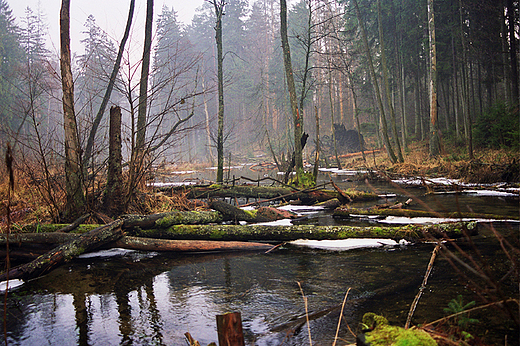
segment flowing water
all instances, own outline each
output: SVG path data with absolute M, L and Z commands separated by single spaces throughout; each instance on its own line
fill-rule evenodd
M 26 283 L 8 294 L 7 305 L 7 339 L 9 345 L 186 345 L 183 333 L 188 332 L 203 345 L 217 341 L 215 316 L 234 311 L 241 312 L 246 345 L 309 345 L 309 329 L 314 345 L 331 345 L 335 337 L 343 299 L 349 289 L 338 336 L 338 345 L 354 343 L 355 338 L 346 325 L 355 333 L 361 331 L 359 322 L 364 313 L 370 311 L 382 314 L 397 325 L 404 325 L 410 305 L 419 289 L 433 249 L 432 243 L 383 248 L 331 251 L 286 246 L 267 254 L 261 253 L 202 254 L 180 255 L 117 250 L 107 251 L 76 259 L 43 277 Z M 424 189 L 404 189 L 388 184 L 371 184 L 352 182 L 348 176 L 333 176 L 334 180 L 343 188 L 354 187 L 385 193 L 398 193 L 392 200 L 406 200 L 410 195 L 419 196 L 427 205 L 436 210 L 471 209 L 475 211 L 505 215 L 519 215 L 518 199 L 464 195 L 446 195 L 424 196 Z M 476 299 L 473 291 L 459 280 L 456 273 L 445 259 L 438 257 L 425 290 L 414 315 L 414 324 L 435 320 L 446 315 L 443 310 L 453 298 L 462 293 L 466 302 Z M 518 341 L 518 332 L 498 312 L 475 315 L 484 327 L 475 332 L 502 344 L 505 338 Z M 493 239 L 485 232 L 474 241 L 485 257 L 489 255 L 497 262 L 504 262 Z M 299 223 L 326 224 L 346 221 L 334 220 L 329 213 L 322 212 L 308 216 Z M 305 323 L 305 306 L 302 294 L 307 298 L 310 323 Z M 518 232 L 518 226 L 513 226 L 513 232 Z M 424 208 L 415 203 L 414 208 Z

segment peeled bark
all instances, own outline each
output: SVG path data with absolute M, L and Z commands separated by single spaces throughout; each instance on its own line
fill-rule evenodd
M 239 241 L 224 241 L 194 240 L 178 240 L 158 239 L 139 237 L 132 237 L 126 236 L 112 243 L 110 246 L 145 251 L 160 251 L 183 252 L 222 251 L 246 251 L 269 250 L 274 246 L 268 244 L 262 243 Z

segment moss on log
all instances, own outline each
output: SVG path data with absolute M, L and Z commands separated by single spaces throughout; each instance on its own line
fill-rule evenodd
M 263 241 L 267 240 L 288 241 L 302 238 L 319 240 L 326 239 L 366 238 L 417 239 L 423 239 L 430 236 L 439 237 L 446 235 L 450 237 L 459 237 L 463 235 L 463 231 L 467 230 L 472 234 L 476 233 L 477 222 L 459 222 L 431 225 L 379 226 L 362 227 L 358 226 L 324 226 L 304 225 L 282 226 L 248 225 L 175 225 L 165 229 L 134 230 L 131 235 L 142 237 L 169 239 L 231 240 L 238 241 Z
M 8 279 L 21 279 L 26 280 L 37 277 L 46 273 L 51 270 L 56 266 L 69 260 L 83 253 L 97 248 L 105 244 L 116 240 L 123 236 L 123 232 L 121 228 L 122 220 L 118 220 L 108 224 L 97 228 L 72 240 L 57 247 L 32 261 L 28 263 L 11 269 L 8 274 L 6 271 L 0 272 L 0 282 Z
M 350 218 L 352 214 L 357 215 L 372 215 L 393 216 L 416 217 L 430 217 L 455 218 L 469 218 L 492 219 L 502 220 L 507 219 L 519 220 L 520 216 L 507 216 L 491 214 L 487 214 L 451 212 L 447 213 L 406 209 L 393 209 L 389 208 L 379 209 L 368 209 L 346 208 L 336 208 L 333 213 L 334 217 Z
M 123 228 L 127 229 L 136 228 L 150 228 L 155 227 L 162 228 L 166 228 L 176 224 L 204 224 L 220 222 L 222 221 L 221 215 L 215 211 L 173 211 L 149 215 L 131 215 L 126 217 L 124 221 Z
M 70 224 L 29 224 L 31 225 L 26 225 L 21 228 L 21 233 L 41 233 L 54 232 L 58 232 Z M 70 233 L 76 233 L 80 234 L 88 232 L 93 230 L 103 225 L 95 224 L 80 224 Z
M 213 185 L 203 187 L 199 186 L 176 188 L 161 188 L 161 190 L 167 189 L 169 190 L 173 189 L 185 191 L 188 198 L 232 197 L 243 198 L 273 199 L 277 198 L 298 199 L 308 203 L 322 202 L 334 198 L 342 198 L 338 191 L 321 189 L 299 191 L 291 188 L 283 187 L 258 186 L 248 185 L 230 186 L 222 185 Z M 352 201 L 369 200 L 374 200 L 380 197 L 376 194 L 368 192 L 362 192 L 349 189 L 342 192 L 349 196 Z

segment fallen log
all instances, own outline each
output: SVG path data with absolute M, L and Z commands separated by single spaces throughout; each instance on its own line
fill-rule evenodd
M 221 213 L 225 221 L 243 221 L 252 223 L 276 221 L 277 220 L 296 217 L 296 215 L 290 212 L 270 207 L 261 207 L 255 210 L 245 210 L 231 205 L 231 204 L 218 200 L 214 200 L 209 203 L 209 207 Z
M 133 236 L 163 239 L 217 240 L 228 241 L 289 241 L 303 238 L 316 240 L 329 239 L 370 238 L 387 238 L 397 240 L 403 239 L 414 240 L 424 239 L 432 236 L 437 238 L 446 236 L 454 238 L 463 236 L 463 230 L 471 234 L 475 234 L 477 230 L 477 222 L 457 222 L 429 225 L 379 226 L 347 226 L 343 225 L 329 226 L 302 225 L 282 226 L 252 225 L 174 225 L 165 229 L 127 230 L 128 234 Z
M 175 224 L 204 224 L 222 222 L 222 217 L 218 212 L 212 211 L 172 211 L 170 212 L 160 213 L 149 215 L 130 215 L 125 217 L 124 221 L 123 228 L 136 228 L 138 227 L 143 229 L 156 227 L 165 228 Z
M 264 243 L 236 241 L 225 241 L 191 240 L 180 240 L 158 239 L 125 236 L 110 244 L 113 247 L 146 251 L 160 251 L 183 252 L 221 251 L 248 251 L 269 250 L 274 246 Z
M 0 282 L 8 279 L 19 279 L 26 280 L 37 277 L 46 273 L 54 267 L 79 255 L 97 248 L 105 244 L 118 239 L 124 234 L 121 228 L 123 220 L 118 220 L 108 224 L 97 228 L 55 248 L 45 254 L 26 264 L 12 268 L 9 272 L 3 271 L 0 274 Z
M 205 198 L 218 197 L 223 198 L 227 197 L 234 198 L 254 198 L 272 200 L 276 200 L 277 198 L 284 199 L 300 200 L 305 203 L 311 203 L 322 202 L 334 198 L 344 198 L 337 191 L 321 189 L 314 189 L 301 191 L 285 187 L 256 186 L 252 185 L 237 185 L 233 186 L 221 185 L 212 185 L 210 186 L 194 186 L 172 187 L 164 187 L 158 189 L 169 191 L 176 190 L 183 191 L 187 198 Z M 353 201 L 370 200 L 375 200 L 379 198 L 378 194 L 367 192 L 362 192 L 351 190 L 342 191 Z
M 375 208 L 363 209 L 342 207 L 334 209 L 333 215 L 334 217 L 351 218 L 351 215 L 370 215 L 393 216 L 416 217 L 430 217 L 453 218 L 455 219 L 466 218 L 492 219 L 501 220 L 507 219 L 516 220 L 520 219 L 520 216 L 509 216 L 490 214 L 486 214 L 462 212 L 440 212 L 417 210 L 393 208 L 385 208 L 381 209 Z
M 123 236 L 117 240 L 106 244 L 101 247 L 115 247 L 146 251 L 194 252 L 201 251 L 237 251 L 260 250 L 269 250 L 274 246 L 264 243 L 237 241 L 222 241 L 200 240 L 180 240 L 158 239 L 142 237 Z M 10 243 L 13 244 L 13 238 L 16 239 L 16 244 L 20 247 L 29 245 L 48 244 L 53 244 L 57 245 L 73 241 L 81 237 L 79 234 L 65 234 L 56 232 L 44 234 L 38 233 L 30 233 L 11 235 L 9 239 Z M 6 244 L 6 235 L 0 233 L 0 245 Z

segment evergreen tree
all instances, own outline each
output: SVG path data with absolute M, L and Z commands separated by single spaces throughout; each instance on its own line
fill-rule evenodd
M 0 0 L 0 124 L 0 128 L 5 131 L 9 128 L 16 128 L 18 124 L 13 115 L 12 109 L 12 105 L 19 95 L 17 91 L 17 73 L 23 60 L 23 51 L 20 44 L 20 33 L 19 29 L 16 25 L 12 12 L 6 0 Z

